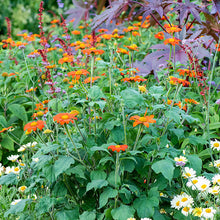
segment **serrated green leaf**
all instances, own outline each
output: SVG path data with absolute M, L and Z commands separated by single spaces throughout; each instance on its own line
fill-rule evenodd
M 18 180 L 17 177 L 17 175 L 13 173 L 9 173 L 9 174 L 1 176 L 0 179 L 0 185 L 3 185 L 16 184 Z
M 1 146 L 4 148 L 10 150 L 8 151 L 13 151 L 14 149 L 14 142 L 7 136 L 6 136 L 2 139 L 1 144 Z
M 87 211 L 83 212 L 83 214 L 79 216 L 79 220 L 95 220 L 96 219 L 96 215 L 94 211 L 92 212 Z
M 96 86 L 92 86 L 88 91 L 88 97 L 91 98 L 91 99 L 96 101 L 97 100 L 101 98 L 104 98 L 105 97 L 103 93 L 100 88 L 101 87 Z
M 76 208 L 75 210 L 64 210 L 57 212 L 55 216 L 56 216 L 56 220 L 69 220 L 78 219 L 79 217 L 79 212 Z
M 102 180 L 106 179 L 107 175 L 104 171 L 92 171 L 90 174 L 91 181 L 92 180 Z

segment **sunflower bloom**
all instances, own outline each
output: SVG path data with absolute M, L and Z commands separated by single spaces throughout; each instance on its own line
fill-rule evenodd
M 75 123 L 74 122 L 74 120 L 77 120 L 76 116 L 75 118 L 76 114 L 66 113 L 60 113 L 56 115 L 53 117 L 53 120 L 57 122 L 57 123 L 61 125 L 68 124 L 69 124 L 69 122 Z
M 34 121 L 27 123 L 24 127 L 24 131 L 28 130 L 26 131 L 29 132 L 30 132 L 38 130 L 36 129 L 42 130 L 44 128 L 45 122 L 41 120 L 37 120 L 39 121 Z
M 107 148 L 110 149 L 113 151 L 115 151 L 120 152 L 121 150 L 124 151 L 129 147 L 126 145 L 111 145 Z

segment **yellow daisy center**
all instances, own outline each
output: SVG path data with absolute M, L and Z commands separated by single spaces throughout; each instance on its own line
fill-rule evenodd
M 15 171 L 19 171 L 19 168 L 17 167 L 13 170 Z
M 216 148 L 220 147 L 219 146 L 219 142 L 218 144 L 217 142 L 212 145 Z
M 31 126 L 36 126 L 37 124 L 37 122 L 33 122 L 32 121 Z
M 115 145 L 115 148 L 120 148 L 120 145 Z
M 207 186 L 208 185 L 204 184 L 200 187 L 203 189 L 205 189 Z
M 211 213 L 211 209 L 209 208 L 208 208 L 204 211 L 207 213 Z
M 145 117 L 141 117 L 140 116 L 139 121 L 144 122 L 148 121 L 147 120 Z
M 192 180 L 192 183 L 195 184 L 199 181 L 197 180 Z
M 182 200 L 180 201 L 185 202 L 188 200 L 185 196 L 183 199 L 182 197 Z
M 68 119 L 68 115 L 64 115 L 60 117 L 63 119 Z

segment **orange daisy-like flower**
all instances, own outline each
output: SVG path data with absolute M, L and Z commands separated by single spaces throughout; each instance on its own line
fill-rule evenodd
M 10 126 L 6 128 L 3 128 L 0 132 L 1 133 L 3 133 L 7 131 L 11 128 L 13 127 L 11 126 Z
M 123 45 L 126 47 L 130 50 L 134 50 L 132 51 L 136 50 L 134 51 L 140 51 L 136 48 L 138 48 L 136 44 L 132 44 L 131 46 L 127 46 Z
M 128 78 L 128 77 L 122 79 L 121 81 L 123 81 L 126 82 L 124 81 L 130 82 L 134 81 L 135 82 L 140 82 L 147 81 L 147 79 L 144 79 L 137 75 L 138 76 Z
M 61 64 L 65 63 L 72 62 L 74 57 L 72 56 L 71 56 L 64 54 L 64 57 L 60 59 L 59 59 L 58 63 Z
M 112 34 L 103 34 L 101 37 L 104 39 L 109 40 L 112 38 Z
M 154 35 L 154 37 L 160 40 L 163 40 L 164 38 L 164 33 L 162 32 L 158 32 L 158 33 Z
M 176 71 L 180 73 L 178 74 L 184 76 L 186 75 L 190 77 L 195 77 L 196 74 L 194 70 L 183 69 L 179 69 Z
M 169 38 L 165 40 L 164 39 L 164 43 L 165 45 L 170 44 L 173 46 L 178 45 L 180 40 L 175 38 Z
M 116 152 L 124 151 L 129 147 L 126 145 L 111 145 L 107 148 L 110 149 L 113 151 L 118 151 Z
M 170 33 L 180 32 L 182 30 L 179 28 L 177 27 L 179 26 L 166 24 L 163 26 L 165 27 L 167 32 Z
M 55 19 L 50 22 L 52 24 L 59 23 L 61 21 L 57 19 Z
M 138 126 L 136 125 L 142 124 L 147 127 L 149 127 L 149 123 L 156 123 L 156 120 L 152 118 L 154 118 L 154 115 L 146 116 L 147 111 L 146 111 L 144 116 L 142 117 L 141 117 L 137 115 L 131 117 L 130 120 L 134 120 L 133 127 Z
M 133 34 L 131 35 L 136 36 L 141 36 L 139 32 L 135 31 L 131 33 Z
M 75 30 L 71 32 L 73 35 L 80 35 L 82 33 L 80 31 L 76 30 Z
M 36 129 L 42 130 L 44 128 L 45 122 L 41 120 L 37 120 L 39 121 L 34 121 L 27 123 L 24 127 L 24 131 L 28 130 L 26 131 L 29 132 L 30 132 L 38 130 Z
M 187 103 L 199 104 L 200 103 L 194 100 L 195 99 L 190 99 L 186 98 L 185 101 Z
M 91 79 L 91 77 L 89 77 L 85 79 L 84 82 L 85 84 L 90 83 Z M 92 83 L 94 83 L 94 82 L 101 77 L 97 76 L 96 77 L 92 77 Z
M 78 119 L 75 117 L 77 114 L 78 113 L 71 114 L 73 113 L 60 113 L 58 114 L 53 117 L 53 120 L 57 122 L 58 124 L 62 125 L 66 124 L 70 124 L 68 123 L 70 122 L 74 123 L 75 122 L 73 121 Z
M 120 53 L 129 55 L 129 51 L 125 50 L 127 49 L 122 48 L 118 48 L 117 51 L 117 53 Z
M 104 53 L 105 51 L 100 49 L 96 49 L 94 46 L 93 48 L 82 50 L 83 54 L 91 55 L 89 54 L 94 53 L 96 55 L 100 55 Z
M 183 79 L 178 78 L 171 76 L 169 76 L 170 81 L 168 82 L 173 85 L 181 84 L 185 87 L 189 87 L 191 85 L 190 82 L 187 81 Z
M 71 75 L 72 77 L 73 78 L 77 80 L 79 80 L 81 76 L 82 75 L 86 75 L 90 73 L 85 69 L 80 69 L 82 70 L 73 71 L 69 72 L 68 74 L 69 78 Z

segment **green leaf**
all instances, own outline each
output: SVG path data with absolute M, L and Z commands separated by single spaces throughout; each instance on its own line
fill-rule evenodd
M 118 143 L 123 142 L 124 138 L 124 130 L 122 126 L 118 127 L 115 127 L 111 132 L 111 136 L 114 142 Z
M 15 184 L 17 183 L 17 175 L 13 173 L 9 173 L 9 174 L 1 176 L 0 179 L 0 185 L 4 185 Z
M 149 94 L 155 98 L 157 101 L 163 94 L 164 92 L 165 94 L 164 88 L 161 86 L 152 86 L 151 88 L 150 86 L 149 93 Z
M 42 170 L 47 180 L 52 183 L 53 182 L 57 179 L 55 179 L 55 175 L 54 172 L 55 174 L 54 166 L 52 165 L 48 165 L 44 167 L 43 168 Z
M 88 97 L 92 99 L 93 100 L 97 100 L 101 98 L 104 98 L 105 97 L 103 93 L 100 88 L 101 87 L 96 86 L 92 86 L 88 91 Z
M 166 117 L 170 119 L 172 119 L 177 123 L 179 124 L 180 122 L 180 109 L 177 107 L 173 107 L 172 109 L 165 112 Z
M 193 168 L 196 172 L 197 175 L 200 175 L 201 174 L 202 166 L 202 160 L 197 156 L 199 155 L 189 155 L 187 158 L 190 164 L 190 168 Z
M 170 129 L 170 131 L 171 131 L 177 136 L 178 140 L 185 137 L 184 134 L 184 130 L 182 129 Z
M 208 141 L 201 136 L 196 136 L 192 135 L 188 137 L 189 139 L 189 143 L 193 144 L 194 145 L 200 144 L 205 145 L 207 142 Z
M 39 200 L 37 201 L 39 201 L 36 205 L 35 211 L 36 209 L 38 213 L 41 214 L 49 212 L 51 207 L 55 204 L 56 199 L 55 198 L 51 198 L 46 196 L 47 197 L 44 197 Z
M 154 208 L 151 201 L 145 196 L 141 196 L 141 197 L 136 199 L 134 202 L 134 207 L 137 211 L 139 217 L 142 218 L 149 217 L 153 216 L 154 212 Z
M 76 166 L 68 169 L 64 172 L 68 175 L 75 174 L 77 178 L 78 177 L 79 177 L 83 179 L 86 179 L 84 172 L 85 174 L 85 167 L 82 165 L 78 165 Z
M 6 136 L 2 139 L 1 144 L 1 146 L 4 148 L 10 150 L 8 151 L 13 151 L 14 149 L 14 142 L 7 136 Z
M 158 173 L 162 173 L 162 174 L 170 183 L 173 177 L 174 169 L 173 163 L 169 160 L 165 159 L 163 160 L 161 160 L 156 162 L 152 165 L 152 169 L 158 174 Z
M 86 191 L 88 191 L 94 188 L 96 190 L 104 187 L 108 185 L 108 182 L 106 180 L 100 179 L 102 180 L 98 179 L 100 180 L 94 180 L 91 182 L 87 184 Z
M 119 206 L 121 207 L 112 210 L 111 213 L 114 220 L 127 220 L 129 218 L 133 217 L 135 212 L 135 209 L 133 207 L 124 205 Z
M 27 123 L 28 120 L 27 115 L 25 108 L 21 105 L 17 104 L 11 104 L 13 105 L 9 105 L 9 107 L 8 107 L 11 112 L 18 118 L 20 119 L 25 123 Z
M 79 211 L 76 209 L 72 210 L 64 210 L 57 212 L 55 216 L 56 216 L 56 220 L 69 220 L 78 219 L 79 217 Z
M 83 212 L 83 214 L 79 216 L 79 220 L 95 220 L 96 219 L 96 215 L 94 211 L 92 212 L 87 211 Z
M 23 211 L 26 205 L 27 204 L 25 203 L 31 199 L 24 199 L 22 200 L 15 205 L 11 205 L 10 209 L 6 212 L 4 213 L 4 217 L 8 217 L 9 214 L 15 214 L 19 213 Z
M 0 124 L 3 125 L 1 126 L 5 128 L 8 127 L 8 124 L 4 116 L 0 115 Z
M 209 129 L 212 130 L 219 129 L 220 127 L 220 122 L 215 122 L 213 123 L 212 123 L 209 125 Z
M 106 179 L 107 175 L 104 171 L 92 171 L 90 174 L 91 181 L 92 180 L 101 180 Z
M 100 195 L 99 202 L 99 209 L 106 205 L 108 201 L 109 198 L 114 198 L 116 197 L 118 193 L 116 189 L 113 189 L 109 187 L 109 188 L 104 189 L 103 193 Z
M 58 176 L 58 175 L 66 171 L 70 166 L 70 165 L 75 163 L 75 160 L 71 157 L 64 156 L 60 156 L 58 160 L 54 163 L 55 177 L 56 179 Z
M 130 88 L 123 90 L 121 93 L 121 95 L 123 99 L 126 106 L 128 106 L 128 108 L 133 108 L 138 105 L 143 105 L 144 103 L 144 99 L 142 95 L 137 91 L 131 88 Z

